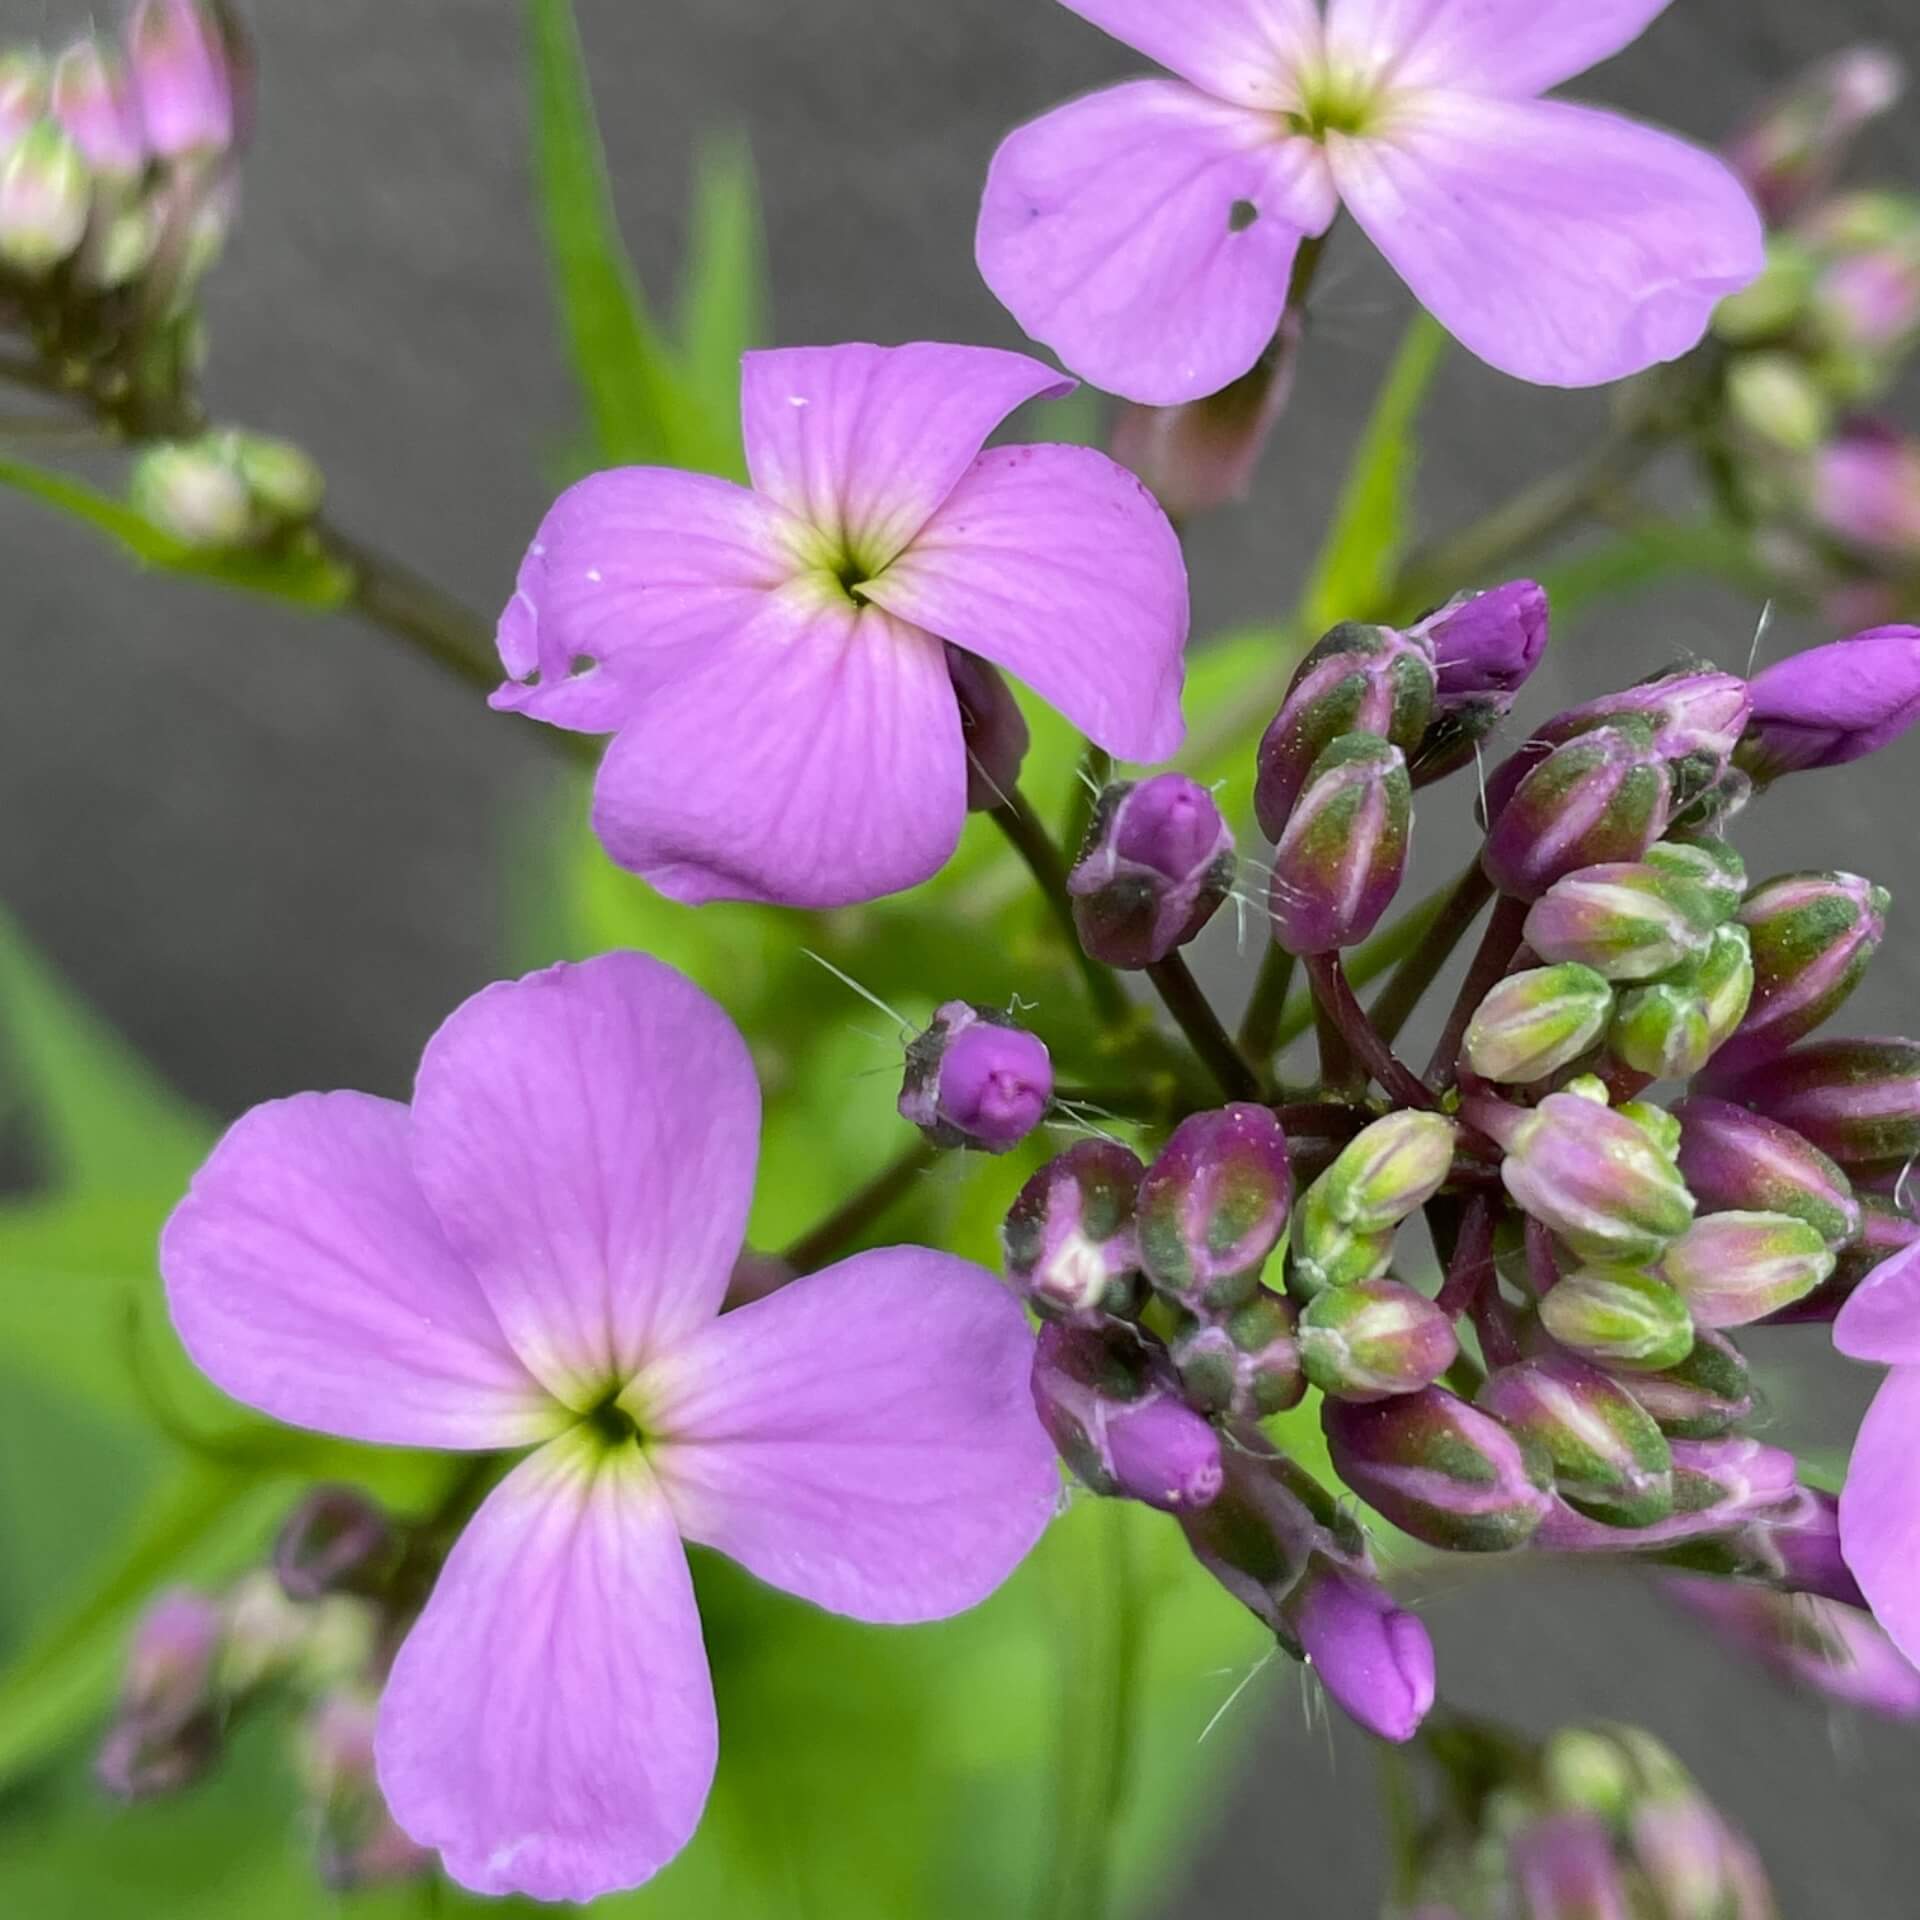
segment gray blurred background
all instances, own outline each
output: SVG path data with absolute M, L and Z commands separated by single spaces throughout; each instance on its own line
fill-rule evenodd
M 72 980 L 188 1094 L 223 1114 L 290 1088 L 344 1084 L 402 1093 L 426 1033 L 501 964 L 503 833 L 540 807 L 548 762 L 536 740 L 373 632 L 130 574 L 78 531 L 0 497 L 7 689 L 0 716 L 0 898 Z M 258 0 L 262 105 L 241 230 L 212 291 L 212 401 L 220 417 L 295 437 L 325 464 L 335 516 L 491 611 L 547 499 L 542 463 L 574 425 L 529 201 L 518 7 L 509 0 Z M 781 339 L 1021 341 L 973 273 L 970 236 L 979 183 L 997 137 L 1016 120 L 1142 63 L 1045 0 L 579 0 L 626 233 L 650 285 L 668 288 L 681 253 L 690 149 L 703 128 L 745 127 L 763 175 Z M 1773 1691 L 1666 1612 L 1641 1583 L 1496 1572 L 1437 1596 L 1430 1609 L 1450 1693 L 1539 1727 L 1580 1714 L 1642 1719 L 1671 1741 L 1763 1843 L 1788 1914 L 1902 1920 L 1920 1883 L 1920 1737 L 1826 1714 Z M 1290 602 L 1329 511 L 1331 480 L 1406 316 L 1400 291 L 1349 230 L 1323 279 L 1305 371 L 1253 502 L 1193 533 L 1197 631 L 1276 613 Z M 1168 1912 L 1361 1916 L 1374 1910 L 1380 1866 L 1370 1759 L 1355 1738 L 1302 1730 L 1295 1691 L 1270 1672 L 1233 1709 L 1263 1726 L 1258 1755 Z M 1711 140 L 1796 64 L 1865 36 L 1920 54 L 1914 0 L 1680 0 L 1636 48 L 1576 89 Z M 1578 444 L 1599 413 L 1593 399 L 1520 389 L 1456 355 L 1432 406 L 1421 489 L 1429 527 L 1457 524 Z M 1745 846 L 1766 867 L 1853 863 L 1914 894 L 1913 750 L 1847 776 L 1809 776 L 1748 827 Z M 1538 709 L 1617 683 L 1690 649 L 1743 661 L 1759 609 L 1708 590 L 1660 594 L 1594 619 L 1541 677 Z M 1863 1032 L 1910 1026 L 1920 936 L 1908 918 L 1847 1020 Z M 1838 1445 L 1871 1382 L 1833 1368 L 1778 1411 L 1791 1439 Z M 1869 140 L 1857 172 L 1920 181 L 1920 135 L 1911 114 Z M 86 11 L 51 0 L 0 0 L 0 29 L 58 38 Z M 1826 637 L 1777 625 L 1770 649 Z M 1436 877 L 1457 851 L 1426 844 Z

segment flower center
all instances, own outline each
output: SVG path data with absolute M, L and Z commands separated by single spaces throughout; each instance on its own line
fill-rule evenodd
M 1376 79 L 1363 73 L 1324 68 L 1302 76 L 1302 99 L 1300 108 L 1283 116 L 1289 130 L 1319 142 L 1332 133 L 1356 135 L 1366 132 L 1375 118 L 1381 95 Z
M 882 575 L 891 556 L 844 529 L 820 528 L 814 533 L 801 554 L 803 575 L 817 582 L 827 597 L 864 607 L 868 598 L 859 590 Z
M 610 1451 L 625 1445 L 639 1442 L 642 1437 L 638 1423 L 630 1412 L 620 1404 L 620 1390 L 615 1389 L 583 1414 L 582 1423 L 599 1438 L 605 1448 Z

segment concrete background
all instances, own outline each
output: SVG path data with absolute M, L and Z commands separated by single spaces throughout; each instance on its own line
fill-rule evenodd
M 500 964 L 503 833 L 538 807 L 547 763 L 535 741 L 372 633 L 125 573 L 79 533 L 0 499 L 6 689 L 0 717 L 0 897 L 48 953 L 186 1092 L 223 1113 L 292 1087 L 344 1084 L 400 1092 L 431 1026 Z M 537 250 L 525 165 L 519 9 L 508 0 L 260 0 L 261 116 L 242 229 L 212 294 L 212 398 L 222 417 L 294 436 L 325 463 L 335 512 L 483 607 L 497 607 L 547 495 L 541 461 L 574 419 Z M 983 168 L 1002 130 L 1061 98 L 1142 64 L 1046 0 L 579 0 L 628 237 L 651 284 L 666 287 L 680 254 L 689 148 L 703 127 L 745 126 L 764 177 L 781 338 L 792 342 L 929 337 L 1021 344 L 971 267 L 971 224 Z M 1774 1695 L 1631 1586 L 1532 1575 L 1479 1578 L 1431 1607 L 1450 1690 L 1540 1727 L 1577 1713 L 1643 1718 L 1672 1740 L 1765 1844 L 1789 1915 L 1909 1916 L 1920 1863 L 1920 1741 Z M 1329 269 L 1301 389 L 1250 506 L 1197 529 L 1192 546 L 1200 633 L 1286 605 L 1326 520 L 1332 476 L 1405 315 L 1399 289 L 1350 233 Z M 1363 1915 L 1378 1883 L 1369 1759 L 1352 1738 L 1303 1735 L 1275 1676 L 1235 1708 L 1263 1721 L 1261 1752 L 1171 1911 Z M 1639 46 L 1578 89 L 1711 140 L 1800 61 L 1867 35 L 1920 54 L 1913 0 L 1680 0 Z M 1459 523 L 1576 444 L 1597 413 L 1593 400 L 1520 389 L 1457 357 L 1433 407 L 1422 489 L 1433 525 Z M 1744 838 L 1759 865 L 1860 864 L 1898 888 L 1915 878 L 1911 753 L 1848 778 L 1808 779 Z M 1543 677 L 1540 706 L 1619 682 L 1689 648 L 1744 659 L 1756 608 L 1689 590 L 1597 618 Z M 1920 969 L 1909 922 L 1848 1018 L 1866 1032 L 1901 1025 Z M 1841 1376 L 1781 1411 L 1782 1426 L 1837 1442 L 1866 1382 Z M 1911 115 L 1870 142 L 1860 172 L 1920 178 L 1920 138 Z M 3 34 L 64 32 L 77 12 L 52 0 L 0 0 Z

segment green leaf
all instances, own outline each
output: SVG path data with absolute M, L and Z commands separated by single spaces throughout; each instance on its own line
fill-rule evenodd
M 528 0 L 534 174 L 560 316 L 603 464 L 695 464 L 709 450 L 676 353 L 655 322 L 620 235 L 580 37 L 570 0 Z
M 143 567 L 211 581 L 323 612 L 345 605 L 354 586 L 351 572 L 326 552 L 313 536 L 299 536 L 285 548 L 273 550 L 202 549 L 170 536 L 120 500 L 67 475 L 8 457 L 0 457 L 0 483 L 91 526 Z
M 1767 597 L 1771 591 L 1770 577 L 1755 557 L 1750 534 L 1724 521 L 1673 522 L 1658 519 L 1586 545 L 1556 562 L 1543 576 L 1557 624 L 1564 628 L 1603 602 L 1641 595 L 1672 579 L 1692 575 L 1715 579 L 1750 597 Z
M 744 136 L 733 134 L 707 138 L 697 156 L 689 261 L 680 309 L 680 334 L 691 396 L 716 445 L 710 469 L 744 481 L 747 470 L 740 426 L 741 355 L 766 343 L 770 316 L 767 257 L 758 184 L 750 150 Z
M 1424 310 L 1414 317 L 1384 381 L 1345 478 L 1335 515 L 1301 604 L 1296 624 L 1312 637 L 1343 620 L 1377 617 L 1384 607 L 1410 536 L 1417 452 L 1416 429 L 1424 400 L 1447 351 L 1448 336 Z

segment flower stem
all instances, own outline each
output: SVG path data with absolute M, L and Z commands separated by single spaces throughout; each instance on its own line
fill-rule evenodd
M 1259 1101 L 1262 1091 L 1261 1079 L 1239 1051 L 1194 978 L 1182 955 L 1177 951 L 1146 969 L 1147 976 L 1199 1057 L 1230 1101 Z
M 826 1218 L 791 1244 L 780 1257 L 799 1272 L 808 1272 L 836 1258 L 851 1241 L 879 1222 L 934 1162 L 937 1151 L 925 1140 L 917 1140 Z
M 1436 1298 L 1436 1306 L 1450 1317 L 1472 1310 L 1494 1269 L 1492 1263 L 1494 1211 L 1491 1201 L 1484 1195 L 1475 1195 L 1463 1211 L 1444 1280 Z
M 1428 1067 L 1426 1081 L 1443 1090 L 1454 1082 L 1460 1050 L 1468 1025 L 1488 992 L 1502 979 L 1521 945 L 1528 904 L 1507 895 L 1499 900 Z
M 1477 857 L 1453 885 L 1418 943 L 1402 961 L 1370 1009 L 1370 1020 L 1383 1041 L 1391 1046 L 1493 894 L 1493 887 Z
M 1316 998 L 1326 1016 L 1338 1030 L 1348 1050 L 1399 1106 L 1431 1109 L 1437 1104 L 1431 1091 L 1397 1057 L 1373 1025 L 1356 998 L 1337 952 L 1306 956 L 1305 967 Z
M 1017 784 L 991 816 L 1029 869 L 1080 968 L 1097 1011 L 1110 1026 L 1125 1020 L 1128 1010 L 1126 995 L 1112 971 L 1086 953 L 1078 934 L 1067 889 L 1067 870 L 1059 849 Z
M 1346 957 L 1347 978 L 1356 989 L 1369 984 L 1411 952 L 1424 939 L 1444 905 L 1450 889 L 1442 887 Z M 1290 994 L 1276 1036 L 1276 1050 L 1286 1048 L 1315 1024 L 1315 1003 L 1309 988 Z
M 1239 1028 L 1238 1043 L 1241 1052 L 1260 1074 L 1266 1075 L 1278 1049 L 1280 1031 L 1296 971 L 1296 957 L 1276 943 L 1269 943 Z

